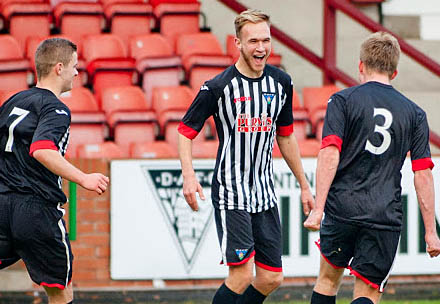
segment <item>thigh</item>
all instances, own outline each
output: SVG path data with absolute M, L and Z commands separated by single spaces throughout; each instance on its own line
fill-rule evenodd
M 12 214 L 11 229 L 16 252 L 20 255 L 24 262 L 31 278 L 37 284 L 50 287 L 56 287 L 62 289 L 70 282 L 72 273 L 72 264 L 73 256 L 71 250 L 70 244 L 63 219 L 64 211 L 59 205 L 48 205 L 41 201 L 35 198 L 29 198 L 15 203 Z
M 14 249 L 11 235 L 10 226 L 10 204 L 8 195 L 1 194 L 0 197 L 0 269 L 5 268 L 17 262 L 20 258 Z
M 277 206 L 275 206 L 268 210 L 260 213 L 252 214 L 252 226 L 255 245 L 255 262 L 257 266 L 270 271 L 278 272 L 282 272 L 282 262 L 281 258 L 282 252 L 282 248 L 281 227 L 279 214 Z
M 320 240 L 318 244 L 319 248 L 324 259 L 335 269 L 347 267 L 350 260 L 354 254 L 355 241 L 359 228 L 355 226 L 332 219 L 329 216 L 325 216 L 321 224 L 320 235 Z
M 222 256 L 222 261 L 225 265 L 232 266 L 242 265 L 255 255 L 254 248 L 254 242 L 252 232 L 251 216 L 247 211 L 241 210 L 222 210 L 215 208 L 215 218 L 217 230 Z
M 395 258 L 400 236 L 400 231 L 391 231 L 363 228 L 360 232 L 356 241 L 355 253 L 353 259 L 350 264 L 351 273 L 360 279 L 365 283 L 370 286 L 377 289 L 382 292 L 385 286 Z

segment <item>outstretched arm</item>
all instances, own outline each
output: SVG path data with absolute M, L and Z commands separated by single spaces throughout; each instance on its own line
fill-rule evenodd
M 192 140 L 179 133 L 179 155 L 182 169 L 183 181 L 183 193 L 186 201 L 193 211 L 198 211 L 198 205 L 196 197 L 196 192 L 198 192 L 201 199 L 205 201 L 205 197 L 203 193 L 203 190 L 195 175 L 195 172 L 192 165 Z
M 303 207 L 303 211 L 306 216 L 308 216 L 310 212 L 314 207 L 314 199 L 311 193 L 309 185 L 305 176 L 300 156 L 300 153 L 297 141 L 293 133 L 287 136 L 276 135 L 277 140 L 281 153 L 287 164 L 295 176 L 299 183 L 301 190 L 301 200 Z
M 325 205 L 328 193 L 336 173 L 339 162 L 339 158 L 340 154 L 338 149 L 335 145 L 330 145 L 320 150 L 318 157 L 316 176 L 316 204 L 314 208 L 309 216 L 304 223 L 304 227 L 312 231 L 316 231 L 320 229 L 320 225 L 323 215 Z
M 414 176 L 414 183 L 417 195 L 417 197 L 423 220 L 425 228 L 425 239 L 427 246 L 427 251 L 431 257 L 437 257 L 440 253 L 440 241 L 438 235 L 436 231 L 435 214 L 435 198 L 433 178 L 432 173 L 430 168 L 422 170 L 415 171 Z
M 88 190 L 94 191 L 100 194 L 106 191 L 109 182 L 109 178 L 99 173 L 95 173 L 87 174 L 83 172 L 68 162 L 65 158 L 60 155 L 58 151 L 50 149 L 40 149 L 33 152 L 33 157 L 49 170 L 55 174 L 70 181 L 74 182 L 78 184 Z

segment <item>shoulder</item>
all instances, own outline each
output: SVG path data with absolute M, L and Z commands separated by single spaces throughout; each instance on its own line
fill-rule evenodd
M 201 86 L 200 91 L 209 91 L 214 94 L 218 94 L 218 93 L 223 91 L 226 86 L 230 83 L 233 78 L 237 76 L 235 70 L 233 66 L 229 66 L 229 67 L 224 70 L 224 71 L 217 75 L 213 78 L 207 81 Z

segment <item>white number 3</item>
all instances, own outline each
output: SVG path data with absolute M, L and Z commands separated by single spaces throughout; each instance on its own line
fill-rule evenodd
M 9 115 L 9 116 L 16 115 L 18 115 L 18 117 L 14 119 L 9 128 L 9 136 L 6 144 L 5 151 L 8 152 L 12 152 L 12 148 L 14 139 L 14 129 L 29 113 L 29 111 L 16 107 L 15 106 Z
M 379 155 L 385 152 L 389 147 L 391 143 L 391 134 L 387 131 L 390 127 L 393 121 L 393 117 L 391 112 L 384 108 L 374 108 L 374 113 L 373 117 L 380 115 L 384 117 L 385 121 L 383 126 L 375 125 L 374 132 L 378 132 L 383 136 L 383 140 L 382 144 L 378 147 L 374 146 L 369 140 L 367 140 L 365 148 L 368 151 L 376 155 Z

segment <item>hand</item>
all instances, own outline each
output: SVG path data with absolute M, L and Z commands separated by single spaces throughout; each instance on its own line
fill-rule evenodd
M 310 213 L 310 214 L 304 223 L 304 227 L 311 231 L 318 231 L 320 228 L 321 221 L 323 216 L 323 213 L 321 212 L 317 212 L 316 210 L 312 210 Z
M 83 188 L 88 189 L 86 190 L 94 191 L 100 195 L 106 191 L 109 182 L 109 178 L 106 176 L 100 173 L 92 173 L 90 174 L 85 174 L 85 176 L 83 180 L 80 184 Z
M 440 252 L 440 240 L 437 234 L 435 232 L 434 234 L 426 235 L 425 236 L 425 241 L 427 245 L 427 251 L 430 256 L 431 257 L 435 257 L 439 256 Z
M 195 177 L 191 177 L 191 178 L 184 179 L 183 188 L 183 193 L 186 201 L 193 211 L 198 211 L 198 205 L 195 192 L 198 192 L 199 196 L 202 200 L 205 200 L 205 198 L 202 187 Z
M 315 205 L 315 203 L 313 195 L 311 193 L 310 189 L 306 189 L 308 190 L 302 190 L 301 193 L 301 201 L 303 208 L 303 212 L 307 217 L 313 209 Z

